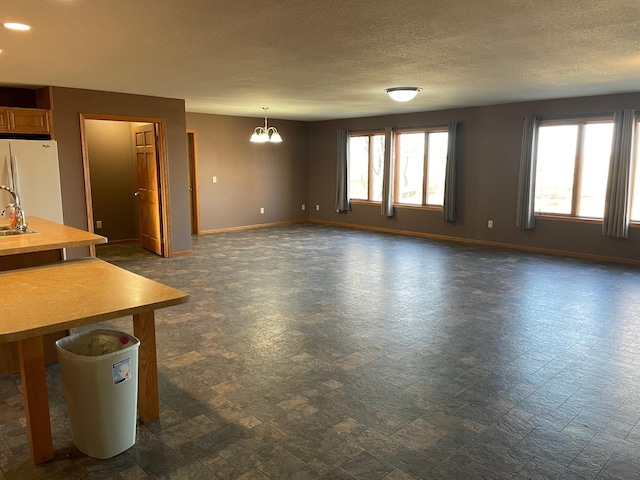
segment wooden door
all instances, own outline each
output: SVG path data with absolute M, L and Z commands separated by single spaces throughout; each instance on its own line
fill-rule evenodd
M 162 244 L 162 228 L 160 204 L 160 197 L 161 193 L 159 187 L 155 124 L 148 124 L 134 128 L 136 153 L 137 177 L 137 193 L 140 234 L 140 242 L 142 247 L 159 255 L 163 255 Z
M 198 190 L 197 171 L 196 135 L 196 131 L 188 129 L 187 134 L 188 160 L 189 168 L 189 181 L 191 233 L 196 235 L 200 234 L 199 196 Z

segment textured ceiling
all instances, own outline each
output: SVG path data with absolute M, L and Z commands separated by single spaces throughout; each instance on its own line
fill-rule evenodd
M 573 96 L 640 91 L 640 0 L 444 0 L 235 0 L 1 0 L 0 22 L 17 21 L 32 25 L 30 32 L 12 32 L 0 27 L 0 85 L 52 85 L 186 99 L 187 111 L 259 117 L 263 106 L 270 106 L 269 117 L 308 120 L 354 117 Z M 383 89 L 395 86 L 417 86 L 423 89 L 415 100 L 404 105 L 390 101 Z

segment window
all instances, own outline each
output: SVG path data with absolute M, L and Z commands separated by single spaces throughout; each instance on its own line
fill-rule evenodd
M 382 196 L 383 170 L 385 147 L 385 134 L 373 134 L 363 133 L 361 134 L 351 134 L 349 141 L 349 176 L 350 198 L 358 200 L 381 202 Z
M 395 201 L 400 204 L 417 205 L 435 205 L 442 206 L 444 202 L 444 192 L 447 152 L 448 146 L 448 132 L 444 130 L 415 130 L 398 132 L 396 136 L 396 177 Z
M 632 189 L 631 196 L 632 200 L 631 204 L 630 219 L 633 222 L 640 222 L 640 164 L 639 166 L 640 158 L 640 141 L 638 141 L 638 136 L 640 133 L 640 122 L 636 123 L 635 147 L 635 151 L 633 159 L 632 182 Z
M 535 185 L 535 213 L 595 218 L 603 218 L 613 130 L 613 119 L 599 119 L 597 120 L 583 120 L 542 122 L 539 129 L 537 151 L 537 167 Z

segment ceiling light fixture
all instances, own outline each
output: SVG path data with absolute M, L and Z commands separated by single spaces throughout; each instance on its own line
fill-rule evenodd
M 388 95 L 395 101 L 400 102 L 406 102 L 411 100 L 416 97 L 416 95 L 422 90 L 417 87 L 396 87 L 392 88 L 389 88 L 385 90 Z
M 260 126 L 256 127 L 250 139 L 251 142 L 258 143 L 264 143 L 268 142 L 275 143 L 280 143 L 283 141 L 280 135 L 275 127 L 268 127 L 267 122 L 267 113 L 268 107 L 262 107 L 265 113 L 264 127 Z
M 3 23 L 3 26 L 8 29 L 14 30 L 25 31 L 29 30 L 32 28 L 28 25 L 20 23 L 8 22 L 7 23 Z

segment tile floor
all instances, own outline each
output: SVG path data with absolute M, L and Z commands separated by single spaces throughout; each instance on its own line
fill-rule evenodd
M 191 303 L 157 312 L 161 420 L 138 428 L 136 446 L 111 460 L 101 461 L 85 457 L 72 446 L 57 365 L 48 366 L 56 459 L 47 465 L 33 466 L 29 459 L 18 375 L 0 376 L 0 477 L 8 480 L 57 479 L 388 479 L 640 479 L 640 271 L 634 268 L 306 224 L 194 238 L 193 256 L 162 259 L 128 245 L 101 247 L 99 255 L 115 264 L 191 293 Z M 108 325 L 130 332 L 130 320 L 118 320 Z

